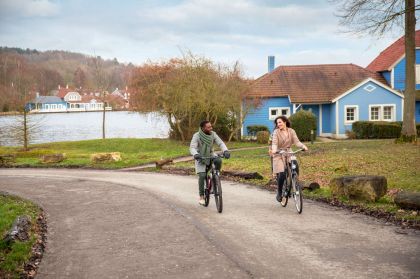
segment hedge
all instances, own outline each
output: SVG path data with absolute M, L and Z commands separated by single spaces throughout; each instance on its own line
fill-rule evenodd
M 354 131 L 356 139 L 370 139 L 377 138 L 375 139 L 386 138 L 398 138 L 401 133 L 401 124 L 397 122 L 388 122 L 366 121 L 358 121 L 353 123 L 352 128 L 353 133 Z
M 267 126 L 263 125 L 250 125 L 252 126 L 248 126 L 247 129 L 248 135 L 252 136 L 256 136 L 257 132 L 261 131 L 265 131 L 269 132 L 269 128 Z
M 295 130 L 298 137 L 301 141 L 310 141 L 311 139 L 311 131 L 312 129 L 315 136 L 316 134 L 316 128 L 317 130 L 316 121 L 316 117 L 312 112 L 304 110 L 299 110 L 299 111 L 292 115 L 289 119 L 291 123 L 291 127 Z

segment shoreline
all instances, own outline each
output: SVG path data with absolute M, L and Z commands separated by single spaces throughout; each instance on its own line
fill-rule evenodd
M 103 110 L 90 110 L 88 111 L 65 111 L 47 112 L 29 112 L 28 114 L 32 115 L 39 114 L 54 114 L 73 113 L 83 113 L 88 112 L 86 113 L 93 112 L 103 112 Z M 16 111 L 14 111 L 12 112 L 0 112 L 0 116 L 1 116 L 20 115 L 24 113 Z M 106 112 L 135 112 L 137 111 L 123 110 L 106 110 Z

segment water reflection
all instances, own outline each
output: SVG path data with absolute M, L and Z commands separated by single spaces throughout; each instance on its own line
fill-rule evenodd
M 29 115 L 30 121 L 38 127 L 34 130 L 37 132 L 32 133 L 32 138 L 29 144 L 62 141 L 72 141 L 102 138 L 102 112 L 82 112 L 80 113 L 63 113 L 33 114 Z M 166 117 L 156 113 L 141 114 L 130 112 L 106 112 L 106 126 L 105 130 L 106 138 L 164 138 L 168 137 L 169 129 L 169 125 Z M 12 130 L 21 124 L 18 116 L 0 116 L 0 145 L 5 146 L 12 146 L 21 145 L 20 140 L 13 135 L 17 132 Z

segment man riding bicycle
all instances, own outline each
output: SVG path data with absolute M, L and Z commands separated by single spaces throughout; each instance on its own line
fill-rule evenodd
M 213 130 L 212 123 L 211 125 L 210 121 L 205 120 L 200 123 L 199 131 L 194 134 L 191 141 L 190 146 L 190 153 L 194 156 L 195 162 L 195 168 L 196 172 L 199 176 L 198 185 L 199 183 L 199 205 L 205 205 L 204 194 L 204 184 L 206 176 L 206 166 L 210 164 L 209 156 L 215 155 L 213 148 L 214 142 L 218 145 L 222 151 L 225 158 L 228 159 L 230 158 L 230 154 L 227 147 L 217 134 Z M 220 171 L 222 163 L 222 159 L 217 157 L 213 160 L 216 170 Z

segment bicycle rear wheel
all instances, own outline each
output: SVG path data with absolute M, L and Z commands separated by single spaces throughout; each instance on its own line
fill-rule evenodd
M 283 193 L 281 193 L 281 199 L 280 204 L 284 207 L 286 207 L 288 202 L 288 192 L 290 191 L 289 184 L 290 186 L 288 175 L 287 175 L 283 185 Z M 286 195 L 283 195 L 284 194 Z
M 206 208 L 209 204 L 210 198 L 210 192 L 209 188 L 210 189 L 212 185 L 211 184 L 211 178 L 210 180 L 207 176 L 206 180 L 206 184 L 204 196 L 205 203 L 204 205 Z
M 292 180 L 292 188 L 294 191 L 293 196 L 295 203 L 296 209 L 299 214 L 301 214 L 303 209 L 303 197 L 301 188 L 297 180 L 297 176 L 295 175 L 293 175 Z
M 213 178 L 213 182 L 215 201 L 217 210 L 220 214 L 223 210 L 223 206 L 222 189 L 220 179 L 218 175 L 214 175 Z

